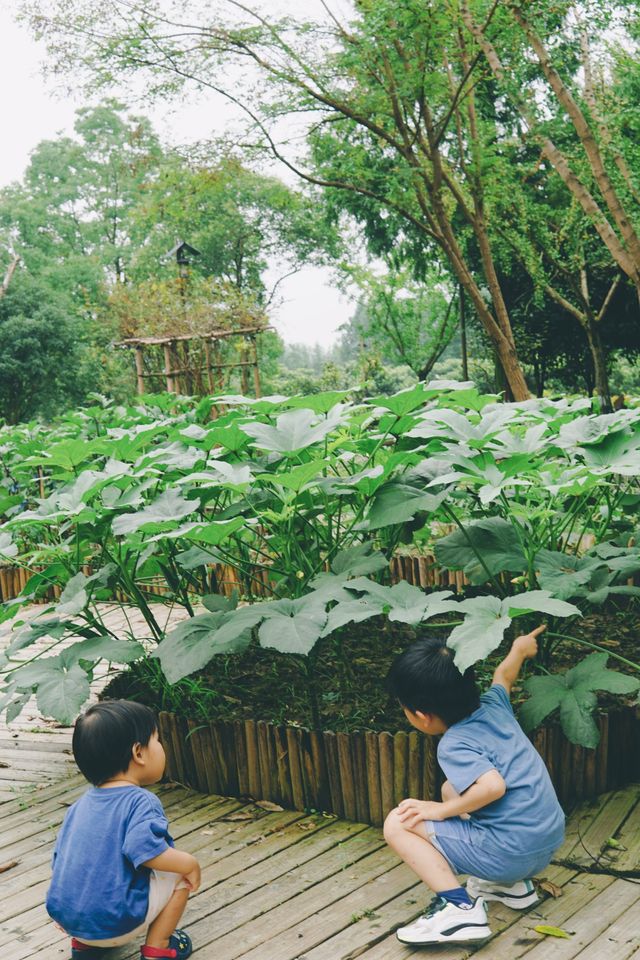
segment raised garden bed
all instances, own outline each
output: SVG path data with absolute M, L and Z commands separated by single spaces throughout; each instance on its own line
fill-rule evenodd
M 350 820 L 381 826 L 387 812 L 405 798 L 438 799 L 442 776 L 436 760 L 436 739 L 413 732 L 372 732 L 334 733 L 252 720 L 204 723 L 180 718 L 170 712 L 159 713 L 160 734 L 167 754 L 167 773 L 170 778 L 207 793 L 267 800 L 295 810 L 319 810 Z M 532 740 L 544 760 L 564 808 L 578 800 L 623 786 L 640 778 L 640 761 L 637 747 L 640 742 L 640 720 L 635 709 L 628 708 L 597 718 L 602 740 L 594 751 L 570 743 L 557 725 L 540 729 Z
M 168 776 L 202 791 L 268 800 L 289 808 L 323 810 L 344 818 L 380 825 L 389 809 L 408 796 L 437 799 L 442 777 L 436 761 L 436 741 L 409 730 L 399 705 L 385 692 L 383 680 L 394 657 L 411 640 L 411 629 L 375 620 L 351 627 L 341 657 L 327 638 L 316 647 L 314 673 L 323 730 L 313 730 L 301 662 L 255 644 L 241 655 L 216 657 L 205 669 L 172 686 L 165 681 L 156 660 L 145 661 L 114 678 L 104 695 L 139 700 L 160 709 L 160 732 L 167 752 Z M 565 805 L 640 778 L 640 720 L 635 707 L 623 706 L 611 698 L 597 719 L 602 739 L 594 751 L 570 743 L 556 723 L 543 727 L 531 736 Z M 616 618 L 598 617 L 583 624 L 584 637 L 611 632 Z M 499 654 L 475 668 L 481 690 L 489 686 Z M 611 643 L 627 654 L 635 642 L 632 624 Z M 575 652 L 558 653 L 558 664 L 566 668 Z

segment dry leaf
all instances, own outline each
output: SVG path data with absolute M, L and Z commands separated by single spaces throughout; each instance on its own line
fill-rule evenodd
M 301 830 L 306 831 L 313 830 L 317 825 L 312 821 L 308 821 L 306 822 L 299 822 L 295 825 Z
M 560 928 L 552 926 L 540 925 L 535 927 L 534 926 L 534 931 L 545 936 L 549 936 L 557 938 L 569 939 L 571 938 L 571 934 Z
M 203 830 L 201 831 L 202 835 L 206 835 L 208 836 L 215 835 L 215 831 L 211 830 Z
M 265 810 L 272 812 L 280 812 L 284 810 L 282 806 L 267 800 L 255 801 L 255 805 Z
M 7 768 L 11 767 L 11 764 L 7 762 L 3 761 L 0 761 L 0 768 Z
M 218 818 L 220 821 L 227 822 L 232 822 L 252 820 L 254 819 L 253 814 L 247 811 L 239 811 L 237 812 L 228 814 L 228 815 Z
M 18 860 L 13 860 L 0 865 L 0 873 L 3 873 L 11 869 L 19 864 L 21 862 Z
M 554 898 L 558 898 L 563 895 L 563 888 L 546 878 L 542 878 L 536 881 L 538 888 Z
M 322 817 L 326 819 L 337 819 L 337 815 L 332 813 L 324 812 L 322 812 Z

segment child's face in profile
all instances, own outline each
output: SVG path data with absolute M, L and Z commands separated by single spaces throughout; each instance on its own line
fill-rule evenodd
M 164 772 L 166 759 L 164 749 L 159 740 L 157 729 L 152 735 L 147 745 L 139 747 L 139 757 L 143 764 L 142 769 L 141 781 L 145 784 L 152 784 L 158 782 L 162 777 Z

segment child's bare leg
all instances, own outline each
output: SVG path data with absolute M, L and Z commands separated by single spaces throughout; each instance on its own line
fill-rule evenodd
M 426 883 L 434 893 L 457 888 L 460 884 L 444 856 L 433 846 L 428 838 L 422 823 L 415 830 L 407 827 L 400 820 L 395 809 L 386 818 L 384 826 L 384 835 L 387 842 L 422 881 Z
M 165 950 L 169 944 L 169 939 L 175 930 L 185 909 L 189 893 L 188 889 L 182 888 L 175 891 L 165 907 L 152 923 L 149 928 L 146 936 L 145 945 Z
M 441 791 L 442 801 L 444 802 L 459 797 L 459 794 L 447 779 L 442 785 Z M 468 813 L 464 813 L 459 815 L 461 819 L 469 819 L 470 817 Z

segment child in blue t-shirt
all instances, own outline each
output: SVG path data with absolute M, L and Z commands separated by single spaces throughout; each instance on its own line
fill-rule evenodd
M 422 917 L 396 932 L 403 944 L 421 944 L 484 940 L 490 935 L 485 900 L 495 900 L 516 909 L 525 909 L 539 900 L 531 877 L 546 867 L 563 840 L 565 819 L 542 759 L 517 723 L 510 702 L 510 691 L 524 661 L 537 653 L 537 636 L 545 626 L 515 640 L 509 654 L 496 670 L 490 690 L 479 696 L 471 667 L 463 676 L 454 664 L 452 650 L 440 639 L 423 639 L 414 643 L 393 663 L 388 679 L 389 690 L 398 697 L 410 723 L 425 734 L 442 735 L 437 748 L 438 762 L 447 778 L 442 788 L 442 803 L 407 798 L 388 814 L 384 828 L 387 841 L 436 895 Z M 460 886 L 455 874 L 470 874 L 466 887 Z
M 183 960 L 192 954 L 191 940 L 185 932 L 176 928 L 185 908 L 189 892 L 195 892 L 200 886 L 200 865 L 191 854 L 177 850 L 168 831 L 168 823 L 158 797 L 144 788 L 159 781 L 164 773 L 165 755 L 159 740 L 155 715 L 149 708 L 133 702 L 117 700 L 94 704 L 76 722 L 73 737 L 73 752 L 78 767 L 93 787 L 69 808 L 57 838 L 53 857 L 52 880 L 46 899 L 47 912 L 70 937 L 72 960 L 99 960 L 104 949 L 124 945 L 144 936 L 141 957 Z

